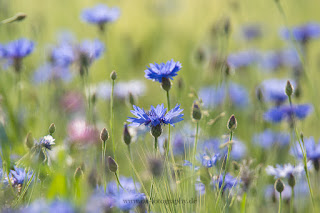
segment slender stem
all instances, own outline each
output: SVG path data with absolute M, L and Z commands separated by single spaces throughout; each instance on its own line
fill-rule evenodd
M 291 193 L 290 208 L 290 213 L 293 213 L 294 211 L 294 187 L 291 187 Z
M 199 121 L 197 121 L 196 128 L 195 143 L 194 142 L 193 153 L 193 158 L 192 163 L 194 169 L 195 160 L 196 156 L 197 145 L 198 141 L 199 127 Z
M 168 143 L 166 149 L 166 160 L 169 153 L 169 148 L 170 149 L 172 151 L 170 143 L 171 141 L 171 131 L 170 127 L 172 126 L 168 125 Z M 168 111 L 170 110 L 170 100 L 169 91 L 167 91 L 167 97 Z M 172 154 L 174 153 L 170 152 Z
M 158 145 L 158 138 L 155 137 L 154 140 L 154 153 L 156 157 Z
M 117 181 L 118 185 L 119 186 L 123 189 L 124 189 L 120 182 L 119 178 L 116 172 L 114 173 Z
M 116 151 L 114 139 L 114 99 L 113 101 L 114 97 L 114 88 L 115 80 L 112 80 L 112 84 L 111 97 L 110 105 L 111 111 L 111 118 L 110 123 L 111 133 L 111 137 L 113 149 L 113 152 L 115 161 L 117 161 L 116 156 Z
M 132 152 L 131 151 L 130 144 L 126 147 L 128 147 L 128 151 L 130 158 L 131 163 L 133 164 Z M 132 167 L 131 168 L 132 172 L 132 176 L 135 188 L 136 189 L 137 189 L 136 184 L 134 171 Z
M 101 156 L 102 160 L 101 158 L 102 162 L 102 170 L 103 176 L 104 188 L 105 193 L 106 191 L 106 187 L 107 183 L 105 175 L 105 146 L 106 142 L 102 142 L 102 158 Z
M 150 192 L 150 198 L 149 196 L 150 203 L 152 198 L 154 185 L 155 184 L 154 181 L 154 176 L 152 175 L 151 185 Z M 155 137 L 154 140 L 154 147 L 155 145 L 154 149 L 155 147 L 154 151 L 155 157 L 157 153 L 158 142 L 158 138 Z M 149 205 L 149 211 L 147 212 L 150 212 L 151 205 Z
M 229 158 L 231 150 L 231 143 L 233 135 L 233 131 L 230 131 L 230 135 L 229 139 L 228 150 L 225 166 L 223 177 L 222 185 L 221 186 L 219 190 L 218 197 L 216 203 L 215 207 L 216 206 L 217 207 L 219 203 L 220 199 L 221 195 L 222 197 L 223 190 L 225 183 L 225 179 L 228 167 L 229 162 Z
M 244 213 L 245 213 L 246 209 L 246 200 L 247 194 L 245 191 L 243 194 L 241 208 L 241 212 Z
M 281 213 L 281 207 L 282 199 L 282 195 L 280 192 L 279 201 L 279 206 L 278 213 Z

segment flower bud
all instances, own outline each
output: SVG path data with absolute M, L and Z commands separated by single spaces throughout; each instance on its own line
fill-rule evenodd
M 78 180 L 82 177 L 83 173 L 82 169 L 79 167 L 78 167 L 75 172 L 74 175 L 74 179 L 77 180 Z
M 282 192 L 284 189 L 285 185 L 281 179 L 277 179 L 275 182 L 274 187 L 277 192 L 282 193 Z
M 109 136 L 108 131 L 107 132 L 106 128 L 103 128 L 100 134 L 100 139 L 104 142 L 106 142 L 108 140 Z
M 162 79 L 161 86 L 164 90 L 168 92 L 171 88 L 171 83 L 170 79 L 163 77 Z
M 180 78 L 182 77 L 178 78 L 178 87 L 181 91 L 184 87 L 184 82 L 182 78 Z
M 257 93 L 256 93 L 258 101 L 262 103 L 263 101 L 263 94 L 261 89 L 260 86 L 257 90 Z
M 292 173 L 291 175 L 290 173 L 288 180 L 288 182 L 289 186 L 293 188 L 295 185 L 295 178 Z
M 149 164 L 149 167 L 150 171 L 154 177 L 160 177 L 162 175 L 163 171 L 163 163 L 161 159 L 159 158 L 152 158 L 148 160 Z
M 31 132 L 29 132 L 26 137 L 25 142 L 26 146 L 30 149 L 34 146 L 34 139 Z
M 235 130 L 237 127 L 237 121 L 234 115 L 231 115 L 231 116 L 228 121 L 227 126 L 227 128 L 231 131 Z
M 201 119 L 202 115 L 200 107 L 198 103 L 196 102 L 194 102 L 192 108 L 192 117 L 193 119 L 198 121 L 199 120 Z
M 131 106 L 134 105 L 136 105 L 136 101 L 134 96 L 130 91 L 129 93 L 129 102 Z
M 49 134 L 52 135 L 56 130 L 55 124 L 53 122 L 49 127 Z
M 293 93 L 294 88 L 293 87 L 289 80 L 288 80 L 286 85 L 285 92 L 288 97 L 290 97 Z
M 109 170 L 114 173 L 116 173 L 118 168 L 118 166 L 114 159 L 110 156 L 107 157 L 109 158 L 107 158 Z
M 116 71 L 112 71 L 110 75 L 111 80 L 113 80 L 113 81 L 117 79 L 117 75 Z
M 125 123 L 124 126 L 123 134 L 123 138 L 124 142 L 128 145 L 130 145 L 131 141 L 131 136 L 129 132 L 127 123 Z
M 158 138 L 162 133 L 162 128 L 160 124 L 156 126 L 151 126 L 150 132 L 151 134 L 154 138 Z
M 318 172 L 320 167 L 319 160 L 318 159 L 314 159 L 313 161 L 313 165 L 315 169 L 315 171 L 317 171 Z

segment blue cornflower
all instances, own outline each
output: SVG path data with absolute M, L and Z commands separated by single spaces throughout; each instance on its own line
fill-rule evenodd
M 5 56 L 10 59 L 21 59 L 31 54 L 34 49 L 34 42 L 25 38 L 20 38 L 22 39 L 15 40 L 8 43 L 7 44 L 5 47 Z
M 267 79 L 269 80 L 264 80 L 261 84 L 261 90 L 263 94 L 265 101 L 271 101 L 277 103 L 278 105 L 284 102 L 288 99 L 288 97 L 285 92 L 285 90 L 287 82 L 288 79 Z M 290 81 L 290 82 L 293 86 L 295 89 L 295 81 L 291 80 Z
M 14 169 L 10 170 L 9 174 L 9 178 L 5 178 L 4 182 L 7 183 L 9 183 L 10 180 L 12 186 L 19 186 L 23 185 L 23 184 L 28 182 L 32 177 L 33 173 L 32 171 L 26 171 L 25 169 L 21 168 L 14 167 Z
M 145 76 L 146 78 L 151 80 L 160 82 L 161 83 L 163 78 L 169 79 L 173 80 L 173 77 L 177 75 L 177 73 L 182 67 L 181 63 L 180 62 L 176 62 L 172 59 L 171 61 L 167 61 L 165 65 L 165 63 L 156 64 L 158 63 L 150 64 L 150 69 L 148 66 L 146 71 L 145 69 Z
M 49 150 L 51 150 L 52 147 L 50 146 L 55 145 L 55 141 L 54 143 L 55 139 L 50 135 L 47 135 L 40 139 L 39 145 L 44 147 Z
M 86 66 L 87 66 L 91 65 L 93 61 L 97 59 L 104 53 L 105 49 L 104 44 L 100 41 L 97 39 L 93 40 L 85 40 L 80 43 L 78 47 L 79 52 L 79 56 L 80 64 Z
M 73 206 L 73 205 L 66 201 L 54 200 L 53 202 L 49 203 L 42 199 L 38 199 L 32 203 L 27 207 L 22 209 L 21 212 L 26 213 L 40 213 L 44 212 L 51 213 L 57 212 L 62 213 L 72 213 L 76 212 L 76 211 Z
M 289 145 L 290 141 L 290 137 L 289 133 L 281 132 L 275 132 L 269 129 L 268 129 L 263 132 L 258 134 L 254 134 L 253 139 L 252 138 L 253 143 L 266 149 L 270 148 L 275 145 L 279 145 L 281 147 Z
M 320 145 L 319 141 L 316 145 L 314 138 L 313 137 L 309 137 L 304 139 L 304 146 L 307 158 L 313 161 L 319 160 L 320 158 Z M 300 146 L 298 141 L 295 146 L 291 149 L 291 153 L 302 159 L 303 157 L 302 151 Z
M 270 109 L 266 112 L 264 114 L 264 119 L 267 121 L 271 122 L 278 123 L 284 120 L 291 122 L 293 117 L 298 119 L 301 120 L 307 117 L 313 110 L 313 108 L 311 104 L 301 104 L 299 105 L 291 105 L 293 106 L 287 105 L 277 106 Z
M 304 165 L 301 163 L 296 166 L 294 166 L 288 163 L 289 164 L 282 165 L 278 165 L 277 163 L 276 167 L 271 166 L 267 166 L 266 171 L 268 175 L 270 175 L 274 176 L 275 179 L 280 178 L 289 178 L 291 175 L 296 176 L 300 176 L 304 171 Z M 309 161 L 307 167 L 309 167 L 312 165 Z
M 113 22 L 119 18 L 120 14 L 120 9 L 116 7 L 110 8 L 106 5 L 102 4 L 98 4 L 92 8 L 88 8 L 83 10 L 81 14 L 81 17 L 85 22 L 93 24 L 103 25 L 110 22 Z
M 223 191 L 227 189 L 230 189 L 236 186 L 239 182 L 239 180 L 228 173 L 227 173 L 225 177 L 224 188 L 223 186 Z M 214 185 L 215 186 L 217 185 L 219 189 L 222 187 L 223 181 L 223 174 L 219 175 L 218 177 L 214 178 L 212 182 Z
M 199 154 L 199 156 L 197 156 L 197 158 L 201 163 L 201 165 L 207 168 L 211 168 L 214 164 L 215 166 L 217 162 L 220 158 L 220 154 L 218 153 L 216 154 L 211 157 L 209 155 L 205 154 Z
M 257 62 L 258 56 L 256 52 L 252 50 L 247 50 L 249 51 L 243 51 L 235 53 L 229 54 L 229 56 L 227 58 L 227 62 L 231 69 L 237 69 L 247 67 Z
M 292 35 L 295 40 L 299 42 L 304 43 L 310 40 L 311 39 L 319 38 L 320 36 L 320 26 L 318 23 L 310 22 L 293 28 L 290 30 L 288 29 L 281 29 L 280 33 L 283 38 L 288 40 L 291 36 Z
M 146 113 L 142 107 L 142 109 L 134 105 L 133 106 L 134 110 L 130 110 L 132 111 L 130 112 L 138 118 L 131 117 L 127 117 L 130 118 L 126 121 L 131 122 L 130 126 L 138 126 L 144 124 L 145 126 L 149 126 L 154 127 L 160 125 L 170 124 L 170 125 L 174 126 L 174 124 L 183 120 L 183 118 L 182 118 L 184 114 L 180 114 L 183 110 L 184 109 L 180 109 L 180 105 L 177 104 L 174 108 L 167 113 L 166 114 L 167 110 L 166 107 L 165 109 L 163 104 L 159 105 L 155 108 L 151 105 L 151 110 L 147 112 Z
M 197 191 L 198 195 L 202 195 L 205 194 L 205 185 L 203 183 L 199 182 L 197 183 L 195 183 L 195 190 Z
M 199 97 L 201 98 L 203 102 L 203 106 L 206 108 L 213 108 L 222 105 L 226 98 L 226 96 L 228 96 L 233 106 L 241 108 L 248 106 L 249 102 L 249 95 L 245 87 L 242 86 L 238 84 L 231 82 L 226 87 L 224 84 L 217 88 L 213 87 L 205 87 L 199 90 Z
M 118 208 L 123 211 L 128 211 L 133 209 L 136 207 L 145 200 L 145 196 L 143 193 L 139 193 L 140 188 L 141 188 L 140 184 L 136 182 L 135 186 L 134 183 L 132 179 L 130 178 L 120 177 L 120 182 L 123 187 L 124 188 L 118 187 L 117 182 L 113 181 L 109 183 L 107 187 L 106 196 L 112 199 L 113 199 L 114 205 Z
M 61 67 L 67 67 L 72 64 L 75 60 L 76 56 L 75 57 L 75 52 L 73 47 L 70 43 L 66 42 L 62 42 L 60 45 L 52 49 L 51 54 L 51 58 L 50 58 L 53 65 Z
M 241 33 L 243 38 L 248 41 L 259 38 L 262 34 L 261 27 L 259 24 L 250 24 L 242 26 Z
M 61 80 L 65 82 L 70 82 L 73 77 L 73 76 L 69 69 L 66 67 L 53 66 L 52 64 L 46 63 L 38 68 L 34 73 L 33 76 L 33 81 L 37 84 L 39 84 L 47 82 L 53 80 Z

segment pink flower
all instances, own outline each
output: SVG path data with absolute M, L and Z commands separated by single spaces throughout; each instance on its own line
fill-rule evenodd
M 99 137 L 100 133 L 99 132 L 94 126 L 90 125 L 84 120 L 80 119 L 76 119 L 76 120 L 71 121 L 68 126 L 69 139 L 71 143 L 74 143 L 82 145 L 88 145 L 92 144 L 99 143 Z
M 84 99 L 81 93 L 77 92 L 68 92 L 61 98 L 60 103 L 61 107 L 67 112 L 73 112 L 82 111 L 84 108 Z

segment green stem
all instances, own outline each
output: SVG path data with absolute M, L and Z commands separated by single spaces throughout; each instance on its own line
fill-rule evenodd
M 155 137 L 154 140 L 154 153 L 156 157 L 158 145 L 158 138 Z
M 246 207 L 246 200 L 247 194 L 245 191 L 243 194 L 241 208 L 241 212 L 244 213 L 245 213 L 246 209 L 245 211 Z
M 166 160 L 169 153 L 169 149 L 172 151 L 170 144 L 171 140 L 171 131 L 170 127 L 172 126 L 168 125 L 168 143 L 166 149 Z M 169 91 L 167 91 L 167 97 L 168 111 L 170 110 L 170 100 Z M 172 156 L 172 154 L 174 153 L 170 152 Z
M 196 156 L 197 145 L 198 141 L 199 125 L 199 121 L 197 121 L 196 128 L 195 143 L 194 142 L 193 153 L 193 158 L 192 163 L 194 169 L 195 160 Z
M 112 144 L 113 148 L 114 159 L 117 163 L 116 154 L 116 149 L 114 139 L 114 99 L 113 101 L 114 97 L 114 90 L 115 80 L 112 80 L 112 84 L 111 97 L 110 105 L 111 111 L 111 119 L 110 121 L 111 135 Z
M 291 187 L 291 193 L 290 208 L 290 213 L 293 213 L 294 211 L 294 187 Z
M 282 197 L 281 193 L 280 192 L 279 201 L 279 206 L 278 213 L 281 213 L 281 209 Z
M 130 158 L 131 163 L 133 164 L 133 160 L 131 151 L 130 144 L 126 147 L 128 147 L 128 150 Z M 136 184 L 134 171 L 132 167 L 131 168 L 132 172 L 132 176 L 135 188 L 136 189 L 137 189 Z
M 116 171 L 115 174 L 114 172 L 118 185 L 119 186 L 123 189 L 124 189 L 120 182 L 119 178 Z
M 105 167 L 106 169 L 105 164 L 105 155 L 106 145 L 105 147 L 106 142 L 102 142 L 102 158 L 101 156 L 102 160 L 101 158 L 102 162 L 101 161 L 102 165 L 102 170 L 103 176 L 104 188 L 105 193 L 106 191 L 106 187 L 107 183 L 105 175 Z

